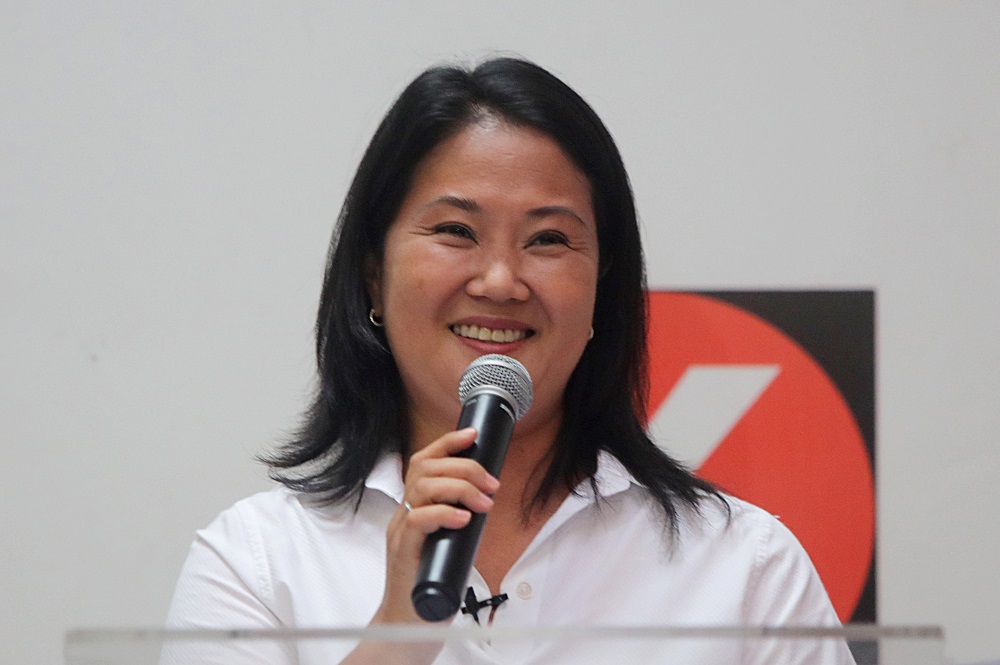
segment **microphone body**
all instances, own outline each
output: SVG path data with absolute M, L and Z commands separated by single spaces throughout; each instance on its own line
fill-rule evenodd
M 480 463 L 492 476 L 499 476 L 516 422 L 530 405 L 532 389 L 527 372 L 516 360 L 493 354 L 476 359 L 465 372 L 460 390 L 463 406 L 457 429 L 472 426 L 478 431 L 475 442 L 458 456 L 471 458 Z M 461 529 L 440 529 L 429 535 L 424 543 L 420 565 L 411 598 L 417 613 L 426 621 L 441 621 L 452 617 L 459 609 L 464 589 L 477 552 L 487 514 L 473 513 L 470 523 Z M 497 382 L 492 374 L 498 369 L 494 365 L 487 368 L 489 376 L 482 378 L 483 366 L 492 363 L 505 365 L 500 369 L 524 375 L 514 376 L 515 384 L 503 385 L 512 378 L 503 374 Z M 517 366 L 513 371 L 506 368 L 512 363 Z

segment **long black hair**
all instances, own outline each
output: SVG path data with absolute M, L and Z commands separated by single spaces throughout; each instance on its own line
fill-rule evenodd
M 618 150 L 608 130 L 586 102 L 558 78 L 533 63 L 513 58 L 496 58 L 469 69 L 453 66 L 430 68 L 408 85 L 383 119 L 361 161 L 342 208 L 330 247 L 316 326 L 316 348 L 319 378 L 318 391 L 297 435 L 267 459 L 274 478 L 296 490 L 321 494 L 332 501 L 359 500 L 367 477 L 382 453 L 405 450 L 408 437 L 404 387 L 384 335 L 369 322 L 370 302 L 365 283 L 372 265 L 381 264 L 385 237 L 412 182 L 415 170 L 431 149 L 460 130 L 488 117 L 539 131 L 555 140 L 590 181 L 599 242 L 600 262 L 593 325 L 595 331 L 565 389 L 562 425 L 532 501 L 543 502 L 560 487 L 574 488 L 582 479 L 593 478 L 600 450 L 611 452 L 654 497 L 673 527 L 679 501 L 697 508 L 704 496 L 720 496 L 710 484 L 694 476 L 659 449 L 644 430 L 647 378 L 645 270 L 632 190 Z

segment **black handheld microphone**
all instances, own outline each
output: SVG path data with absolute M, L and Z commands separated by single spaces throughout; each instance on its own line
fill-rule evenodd
M 489 354 L 475 359 L 463 373 L 459 385 L 459 397 L 463 406 L 457 429 L 472 426 L 478 431 L 475 442 L 459 455 L 477 460 L 492 476 L 499 476 L 515 424 L 530 407 L 533 397 L 533 388 L 529 374 L 521 363 L 505 355 Z M 420 565 L 411 597 L 415 610 L 426 621 L 441 621 L 453 616 L 459 609 L 463 590 L 476 555 L 486 517 L 484 513 L 473 513 L 470 523 L 461 529 L 439 529 L 428 536 L 423 547 Z

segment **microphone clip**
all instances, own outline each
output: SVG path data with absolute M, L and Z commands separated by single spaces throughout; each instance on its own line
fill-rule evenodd
M 465 595 L 464 604 L 461 608 L 462 614 L 471 614 L 476 624 L 482 626 L 477 613 L 482 609 L 488 607 L 494 609 L 498 607 L 509 598 L 507 593 L 503 593 L 480 601 L 477 598 L 474 590 L 472 586 L 468 587 Z

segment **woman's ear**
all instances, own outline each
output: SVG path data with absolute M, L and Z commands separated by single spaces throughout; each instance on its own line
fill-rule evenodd
M 382 291 L 382 272 L 380 262 L 373 256 L 369 255 L 364 262 L 364 274 L 366 289 L 375 314 L 380 317 L 383 315 Z

